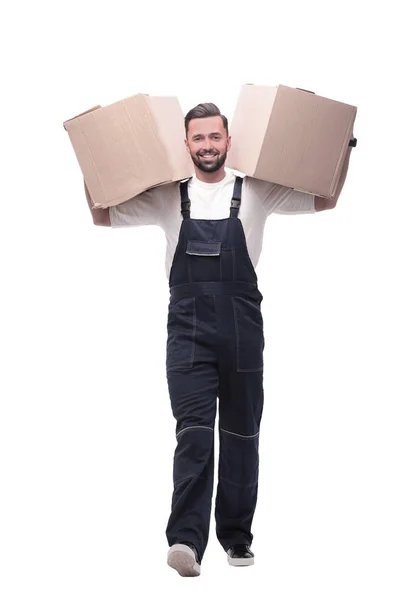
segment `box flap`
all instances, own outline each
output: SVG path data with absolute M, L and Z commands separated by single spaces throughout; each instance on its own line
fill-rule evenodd
M 73 120 L 86 114 L 94 111 L 102 107 L 100 106 L 102 105 L 96 105 L 96 106 L 82 113 L 81 113 L 70 119 L 69 119 L 63 123 L 64 129 L 68 130 L 66 124 Z

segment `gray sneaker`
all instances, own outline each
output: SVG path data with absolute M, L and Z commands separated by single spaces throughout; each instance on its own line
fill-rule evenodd
M 180 575 L 184 577 L 194 577 L 200 575 L 201 568 L 197 550 L 194 545 L 188 542 L 183 542 L 171 546 L 167 555 L 167 564 L 171 567 L 177 570 Z

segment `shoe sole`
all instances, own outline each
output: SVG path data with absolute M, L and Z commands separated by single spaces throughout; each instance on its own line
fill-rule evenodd
M 193 550 L 184 544 L 175 544 L 169 549 L 167 557 L 167 564 L 176 570 L 183 577 L 192 577 L 199 576 L 201 571 L 200 566 L 196 561 L 196 558 Z
M 234 566 L 250 566 L 254 564 L 254 557 L 248 558 L 233 558 L 228 555 L 228 561 L 229 565 Z

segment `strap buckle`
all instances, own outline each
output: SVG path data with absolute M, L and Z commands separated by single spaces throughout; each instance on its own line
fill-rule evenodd
M 231 201 L 231 208 L 239 208 L 240 204 L 241 204 L 241 200 L 240 199 L 232 198 Z

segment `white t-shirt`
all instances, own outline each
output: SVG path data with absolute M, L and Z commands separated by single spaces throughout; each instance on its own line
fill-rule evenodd
M 267 217 L 272 213 L 287 214 L 315 213 L 314 196 L 282 186 L 248 177 L 244 177 L 241 203 L 238 215 L 242 222 L 250 258 L 255 268 L 261 255 L 264 228 Z M 179 181 L 153 188 L 121 204 L 109 208 L 111 227 L 132 227 L 146 225 L 158 225 L 163 229 L 166 239 L 165 269 L 168 280 L 182 221 Z M 190 217 L 197 219 L 223 219 L 229 217 L 235 179 L 236 172 L 226 168 L 225 178 L 218 183 L 206 183 L 198 180 L 195 174 L 189 182 L 188 191 L 191 202 Z

